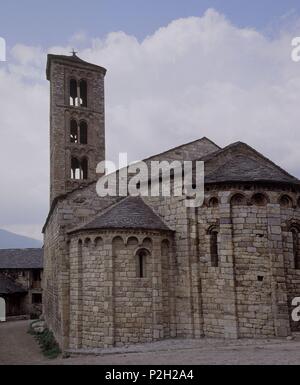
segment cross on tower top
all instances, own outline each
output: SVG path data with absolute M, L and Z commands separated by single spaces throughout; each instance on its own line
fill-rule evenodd
M 71 54 L 74 56 L 76 56 L 76 55 L 78 52 L 73 49 L 72 50 Z

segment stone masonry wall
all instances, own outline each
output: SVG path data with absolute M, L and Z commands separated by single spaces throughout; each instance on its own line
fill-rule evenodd
M 171 229 L 176 231 L 174 237 L 174 260 L 175 266 L 174 268 L 176 273 L 174 281 L 175 302 L 176 314 L 172 319 L 176 326 L 176 333 L 177 337 L 190 338 L 201 335 L 201 317 L 199 317 L 200 309 L 196 306 L 198 302 L 198 293 L 194 293 L 191 286 L 194 263 L 192 259 L 190 221 L 184 202 L 185 197 L 146 197 L 145 201 L 165 222 Z
M 290 334 L 291 299 L 299 295 L 299 270 L 295 270 L 294 265 L 291 237 L 286 222 L 299 220 L 299 208 L 296 204 L 290 208 L 281 207 L 278 201 L 283 192 L 256 188 L 245 190 L 242 186 L 211 190 L 207 192 L 204 206 L 195 210 L 185 208 L 184 198 L 145 198 L 146 203 L 175 231 L 171 259 L 164 257 L 165 252 L 160 244 L 161 263 L 157 267 L 157 276 L 150 282 L 146 279 L 141 287 L 135 285 L 133 290 L 128 276 L 134 275 L 134 264 L 126 266 L 126 261 L 132 261 L 133 250 L 136 245 L 135 237 L 141 242 L 140 237 L 133 235 L 128 243 L 129 234 L 121 235 L 125 246 L 114 244 L 111 235 L 101 236 L 100 248 L 82 246 L 83 266 L 72 265 L 76 246 L 70 242 L 70 261 L 66 246 L 68 237 L 58 224 L 65 224 L 67 228 L 86 222 L 88 214 L 96 214 L 100 207 L 111 204 L 109 199 L 95 200 L 93 189 L 85 189 L 84 196 L 80 191 L 58 205 L 47 228 L 46 244 L 47 256 L 45 282 L 47 293 L 45 301 L 49 322 L 61 340 L 67 341 L 70 327 L 70 346 L 108 346 L 150 340 L 154 332 L 149 325 L 139 326 L 153 314 L 149 299 L 154 292 L 153 282 L 160 285 L 156 316 L 159 320 L 155 335 L 159 338 L 176 337 L 190 338 L 203 336 L 228 337 L 258 337 Z M 74 302 L 76 286 L 69 278 L 68 262 L 72 271 L 84 271 L 85 292 L 93 299 L 79 305 Z M 210 238 L 208 230 L 212 226 L 219 229 L 218 241 L 219 267 L 212 267 L 210 257 Z M 135 312 L 123 312 L 127 298 L 132 298 L 132 306 L 143 298 L 145 302 L 143 309 L 144 315 L 133 325 L 130 319 Z M 250 201 L 256 192 L 264 192 L 269 202 L 261 206 Z M 230 204 L 232 196 L 237 193 L 244 194 L 246 202 L 240 205 Z M 85 327 L 82 331 L 81 344 L 76 337 L 81 330 L 73 326 L 74 322 L 84 322 Z M 69 315 L 74 313 L 72 306 L 82 306 L 82 312 L 78 311 L 79 321 Z M 219 199 L 216 206 L 208 204 L 212 197 Z M 298 195 L 291 192 L 287 192 L 296 203 Z M 100 325 L 99 319 L 104 319 L 106 326 Z M 296 331 L 297 325 L 292 325 L 292 329 Z M 119 258 L 108 257 L 115 254 Z M 97 270 L 93 269 L 97 260 Z M 138 304 L 133 307 L 141 310 Z M 94 309 L 90 314 L 87 309 Z M 111 312 L 114 307 L 119 310 Z
M 232 206 L 233 238 L 235 261 L 236 291 L 237 301 L 237 312 L 239 336 L 248 338 L 262 336 L 274 335 L 274 323 L 272 309 L 271 265 L 268 250 L 268 232 L 267 207 L 241 205 L 241 206 Z
M 56 338 L 62 347 L 64 347 L 69 343 L 65 340 L 66 334 L 64 330 L 68 325 L 68 318 L 65 317 L 65 303 L 68 302 L 68 290 L 65 286 L 68 288 L 68 256 L 67 241 L 63 229 L 60 225 L 60 214 L 58 206 L 52 216 L 48 224 L 44 237 L 44 264 L 43 287 L 43 312 L 48 326 L 54 333 Z
M 283 244 L 283 253 L 285 264 L 285 271 L 287 291 L 287 298 L 288 310 L 290 317 L 290 322 L 292 331 L 300 332 L 300 323 L 292 320 L 291 315 L 293 309 L 292 304 L 292 300 L 296 297 L 300 297 L 300 270 L 295 268 L 295 264 L 293 248 L 293 243 L 292 234 L 289 230 L 290 224 L 296 224 L 300 230 L 299 224 L 300 224 L 300 203 L 299 198 L 297 201 L 297 195 L 291 195 L 291 198 L 293 198 L 293 203 L 292 207 L 284 208 L 281 209 L 282 236 Z M 300 239 L 298 239 L 298 253 L 300 253 Z
M 223 316 L 223 291 L 224 278 L 220 267 L 212 267 L 210 257 L 210 237 L 207 230 L 212 226 L 216 226 L 219 230 L 219 223 L 220 211 L 219 207 L 210 207 L 206 205 L 203 207 L 199 208 L 197 221 L 198 223 L 198 231 L 199 235 L 198 239 L 199 247 L 199 274 L 201 282 L 202 309 L 203 323 L 203 334 L 207 336 L 216 337 L 223 337 L 224 333 Z M 221 252 L 221 246 L 219 242 L 219 252 Z
M 170 274 L 170 267 L 162 266 L 161 247 L 163 241 L 169 245 L 171 240 L 168 236 L 153 232 L 132 233 L 128 232 L 116 232 L 112 234 L 108 232 L 95 232 L 91 233 L 83 233 L 72 237 L 70 248 L 70 315 L 70 349 L 118 346 L 130 343 L 147 342 L 165 338 L 170 335 L 170 315 L 169 308 L 163 309 L 166 302 L 166 296 L 173 295 L 167 287 L 167 295 L 164 289 L 161 278 L 162 269 L 167 269 L 163 274 Z M 147 249 L 149 253 L 146 258 L 145 277 L 141 278 L 137 276 L 137 260 L 136 253 L 138 249 Z
M 58 62 L 52 62 L 51 68 L 50 85 L 50 159 L 51 165 L 50 176 L 51 184 L 50 203 L 56 197 L 67 192 L 86 184 L 96 179 L 96 167 L 99 162 L 105 159 L 105 129 L 104 106 L 104 74 L 85 66 L 74 66 L 67 63 Z M 82 78 L 87 82 L 87 107 L 78 107 L 70 106 L 70 80 L 75 78 L 79 83 Z M 88 160 L 88 179 L 84 181 L 71 180 L 71 156 L 81 159 L 85 156 Z M 87 144 L 73 143 L 70 142 L 70 123 L 71 119 L 75 119 L 79 126 L 80 121 L 85 121 L 88 125 L 87 133 L 88 137 Z
M 290 316 L 292 310 L 291 300 L 300 294 L 299 270 L 294 268 L 294 259 L 292 247 L 291 233 L 287 231 L 287 223 L 291 221 L 299 221 L 299 214 L 300 208 L 297 204 L 298 194 L 288 190 L 284 191 L 274 188 L 257 189 L 253 186 L 246 190 L 241 186 L 235 188 L 223 186 L 222 190 L 215 188 L 206 194 L 206 203 L 199 211 L 200 272 L 202 287 L 202 298 L 205 335 L 226 335 L 226 318 L 231 317 L 230 322 L 238 337 L 285 336 L 290 334 L 290 325 L 294 331 L 299 326 L 291 321 Z M 212 225 L 218 226 L 219 221 L 218 249 L 220 264 L 214 268 L 210 266 L 210 253 L 209 236 L 205 235 L 208 228 Z M 288 194 L 294 204 L 286 208 L 279 203 L 280 198 L 284 193 Z M 256 193 L 264 193 L 267 200 L 263 205 L 257 204 L 251 200 Z M 245 199 L 243 203 L 235 204 L 230 204 L 232 197 L 236 194 L 243 194 Z M 224 306 L 224 294 L 227 280 L 227 298 L 231 296 L 231 306 Z M 215 196 L 218 200 L 218 206 L 213 208 L 209 207 L 209 200 Z M 232 269 L 226 272 L 226 263 L 231 259 Z M 227 227 L 229 231 L 226 236 L 222 234 L 222 229 Z M 231 250 L 233 258 L 227 253 Z
M 69 193 L 62 199 L 58 201 L 52 210 L 46 223 L 44 241 L 45 266 L 44 314 L 50 327 L 54 332 L 57 338 L 63 346 L 68 346 L 70 318 L 69 313 L 69 251 L 67 231 L 87 223 L 112 204 L 117 202 L 120 198 L 116 197 L 99 198 L 96 192 L 96 183 L 91 183 L 85 187 Z M 170 209 L 172 205 L 158 199 L 156 205 L 165 219 L 179 231 L 175 243 L 184 245 L 179 247 L 180 265 L 176 264 L 177 259 L 171 261 L 176 269 L 180 266 L 182 274 L 174 273 L 170 278 L 171 293 L 177 287 L 176 278 L 182 282 L 177 298 L 170 298 L 168 306 L 171 308 L 170 319 L 164 323 L 165 333 L 169 323 L 170 335 L 175 337 L 177 324 L 180 335 L 185 336 L 194 336 L 191 316 L 189 280 L 191 272 L 191 265 L 185 261 L 185 254 L 189 247 L 186 211 L 181 200 L 175 199 L 174 208 Z M 66 138 L 65 134 L 52 132 L 54 127 L 64 127 L 65 121 L 59 109 L 56 110 L 55 103 L 60 107 L 66 102 L 60 86 L 64 80 L 64 72 L 62 66 L 58 66 L 54 70 L 53 76 L 58 78 L 51 85 L 52 96 L 51 101 L 55 110 L 51 115 L 51 127 L 50 136 L 52 149 L 56 148 L 63 153 Z M 187 160 L 205 155 L 219 148 L 206 138 L 154 156 L 153 160 L 176 159 L 183 159 Z M 51 172 L 52 187 L 56 191 L 64 191 L 64 174 L 54 174 L 54 163 L 52 163 Z M 55 170 L 60 172 L 64 170 L 63 164 L 56 163 Z M 164 289 L 165 305 L 167 300 L 167 289 Z M 177 307 L 179 311 L 175 314 L 175 302 L 178 302 Z M 171 252 L 175 253 L 176 244 Z M 59 145 L 62 136 L 65 138 Z M 58 186 L 53 180 L 57 180 Z

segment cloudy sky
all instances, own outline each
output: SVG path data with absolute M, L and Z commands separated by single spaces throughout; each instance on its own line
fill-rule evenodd
M 261 1 L 243 2 L 235 0 L 221 1 L 172 0 L 144 2 L 135 0 L 71 1 L 45 1 L 29 0 L 25 2 L 11 0 L 1 4 L 0 21 L 0 35 L 7 40 L 7 63 L 0 62 L 0 170 L 1 176 L 0 227 L 25 235 L 38 238 L 49 207 L 49 85 L 45 78 L 46 55 L 50 52 L 68 54 L 73 47 L 77 49 L 81 58 L 107 68 L 106 87 L 106 127 L 108 159 L 115 160 L 119 152 L 129 152 L 129 160 L 136 160 L 206 135 L 222 147 L 237 140 L 246 142 L 296 176 L 300 178 L 300 64 L 291 60 L 291 39 L 300 35 L 300 1 Z

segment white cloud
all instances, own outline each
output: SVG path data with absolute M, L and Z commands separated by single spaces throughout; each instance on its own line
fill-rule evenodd
M 71 37 L 70 41 L 75 44 L 83 44 L 87 42 L 88 37 L 86 32 L 82 30 L 76 33 Z
M 203 16 L 176 20 L 140 42 L 134 37 L 121 32 L 110 33 L 106 38 L 89 40 L 86 35 L 78 34 L 79 40 L 86 46 L 78 54 L 84 59 L 108 68 L 106 80 L 106 127 L 108 158 L 117 159 L 117 153 L 127 151 L 132 161 L 206 135 L 223 147 L 233 141 L 241 140 L 250 144 L 290 172 L 300 177 L 299 155 L 300 131 L 298 127 L 300 120 L 300 65 L 291 61 L 291 38 L 297 35 L 291 24 L 271 39 L 252 29 L 243 29 L 236 27 L 214 10 L 208 10 Z M 0 70 L 0 128 L 1 136 L 0 151 L 2 186 L 0 207 L 2 224 L 21 225 L 29 229 L 31 224 L 42 223 L 48 209 L 48 87 L 44 73 L 46 51 L 68 54 L 72 48 L 71 41 L 68 47 L 54 47 L 47 49 L 18 45 L 11 51 L 12 61 Z M 299 27 L 299 21 L 293 20 L 294 25 Z

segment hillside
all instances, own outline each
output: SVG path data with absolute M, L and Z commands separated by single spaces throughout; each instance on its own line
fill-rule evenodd
M 0 229 L 0 249 L 5 249 L 14 248 L 12 249 L 21 248 L 38 248 L 42 247 L 42 242 L 38 240 L 23 236 L 4 230 Z

